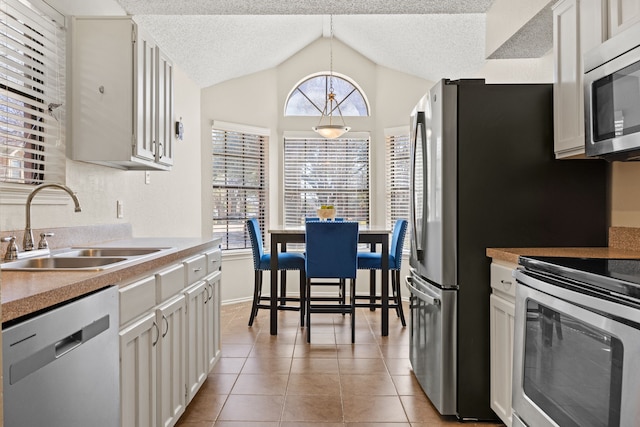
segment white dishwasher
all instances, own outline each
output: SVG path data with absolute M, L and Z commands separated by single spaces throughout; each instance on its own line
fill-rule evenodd
M 120 423 L 119 412 L 118 289 L 113 286 L 54 308 L 19 323 L 2 328 L 4 427 L 10 427 L 95 427 L 118 427 Z

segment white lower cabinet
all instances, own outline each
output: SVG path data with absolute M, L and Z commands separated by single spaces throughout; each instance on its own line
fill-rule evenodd
M 166 427 L 174 425 L 185 410 L 186 404 L 185 370 L 186 316 L 186 301 L 184 295 L 178 295 L 158 307 L 156 320 L 160 330 L 160 337 L 158 341 L 157 380 L 157 399 L 158 405 L 157 410 L 159 425 Z
M 206 302 L 208 298 L 208 294 L 207 282 L 200 281 L 188 288 L 185 292 L 187 303 L 188 340 L 187 355 L 187 379 L 188 399 L 191 400 L 205 380 L 208 372 L 208 366 L 206 358 Z
M 221 345 L 220 315 L 221 307 L 221 272 L 217 271 L 206 278 L 207 285 L 209 289 L 208 299 L 206 306 L 206 327 L 207 345 L 206 354 L 208 366 L 206 371 L 210 372 L 220 357 Z
M 491 371 L 490 404 L 495 413 L 500 417 L 507 427 L 512 427 L 512 408 L 511 403 L 514 333 L 515 297 L 515 280 L 512 276 L 512 272 L 518 267 L 514 264 L 492 262 L 491 267 L 491 280 L 492 294 L 490 298 L 490 337 Z
M 121 423 L 122 427 L 156 426 L 156 380 L 157 376 L 156 367 L 157 353 L 155 349 L 155 345 L 158 335 L 155 312 L 150 312 L 142 316 L 120 331 L 120 369 L 121 391 Z
M 202 254 L 158 271 L 133 283 L 120 287 L 120 335 L 121 427 L 170 427 L 175 425 L 217 361 L 220 353 L 220 285 L 221 281 L 220 262 L 215 262 L 207 268 L 207 257 Z M 219 248 L 214 254 L 219 259 Z

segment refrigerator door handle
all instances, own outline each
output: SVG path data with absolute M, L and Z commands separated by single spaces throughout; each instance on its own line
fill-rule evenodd
M 423 301 L 430 305 L 439 306 L 441 305 L 441 301 L 439 298 L 435 298 L 417 289 L 412 283 L 412 276 L 405 276 L 405 284 L 409 291 L 418 298 Z
M 426 165 L 426 145 L 424 142 L 424 138 L 426 138 L 426 126 L 424 112 L 418 112 L 416 119 L 416 124 L 415 137 L 413 142 L 414 148 L 414 154 L 419 148 L 422 152 L 422 172 L 423 204 L 426 188 L 425 183 L 426 171 L 424 170 Z M 422 223 L 422 227 L 418 228 L 418 221 L 416 209 L 416 203 L 414 203 L 412 215 L 413 219 L 413 230 L 412 234 L 417 258 L 420 261 L 424 260 L 424 251 L 423 244 L 426 240 L 426 227 L 424 221 L 425 218 L 424 211 L 421 219 Z M 415 186 L 416 172 L 416 156 L 414 155 L 412 166 L 412 181 Z

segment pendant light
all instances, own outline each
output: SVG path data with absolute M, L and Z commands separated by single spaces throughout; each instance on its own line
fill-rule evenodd
M 329 139 L 334 139 L 341 136 L 350 130 L 350 128 L 346 126 L 340 109 L 340 103 L 337 101 L 333 86 L 333 16 L 330 14 L 330 63 L 329 86 L 325 103 L 318 126 L 311 128 L 323 137 Z M 343 125 L 333 123 L 333 112 L 337 110 Z

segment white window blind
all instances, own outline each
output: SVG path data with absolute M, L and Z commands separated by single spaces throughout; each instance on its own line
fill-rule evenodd
M 263 231 L 266 223 L 267 180 L 266 169 L 266 157 L 268 137 L 263 135 L 231 130 L 217 129 L 213 127 L 212 132 L 212 139 L 213 151 L 212 159 L 213 179 L 212 184 L 213 206 L 213 237 L 222 237 L 222 249 L 242 249 L 252 247 L 246 227 L 246 220 L 250 218 L 257 218 Z
M 0 183 L 36 185 L 45 182 L 64 182 L 65 172 L 64 136 L 65 64 L 65 29 L 54 21 L 54 14 L 46 14 L 33 7 L 27 0 L 3 0 L 0 5 Z M 55 16 L 63 25 L 62 17 Z
M 323 205 L 335 205 L 337 217 L 369 224 L 369 138 L 311 139 L 285 137 L 284 153 L 284 216 L 286 225 L 301 225 L 306 217 L 317 217 L 316 209 Z
M 386 180 L 387 184 L 386 191 L 386 210 L 387 226 L 391 229 L 398 218 L 409 220 L 410 212 L 410 136 L 408 134 L 386 135 Z M 403 249 L 407 252 L 408 248 L 406 244 Z M 405 236 L 405 242 L 409 241 Z M 407 230 L 407 235 L 411 231 Z

